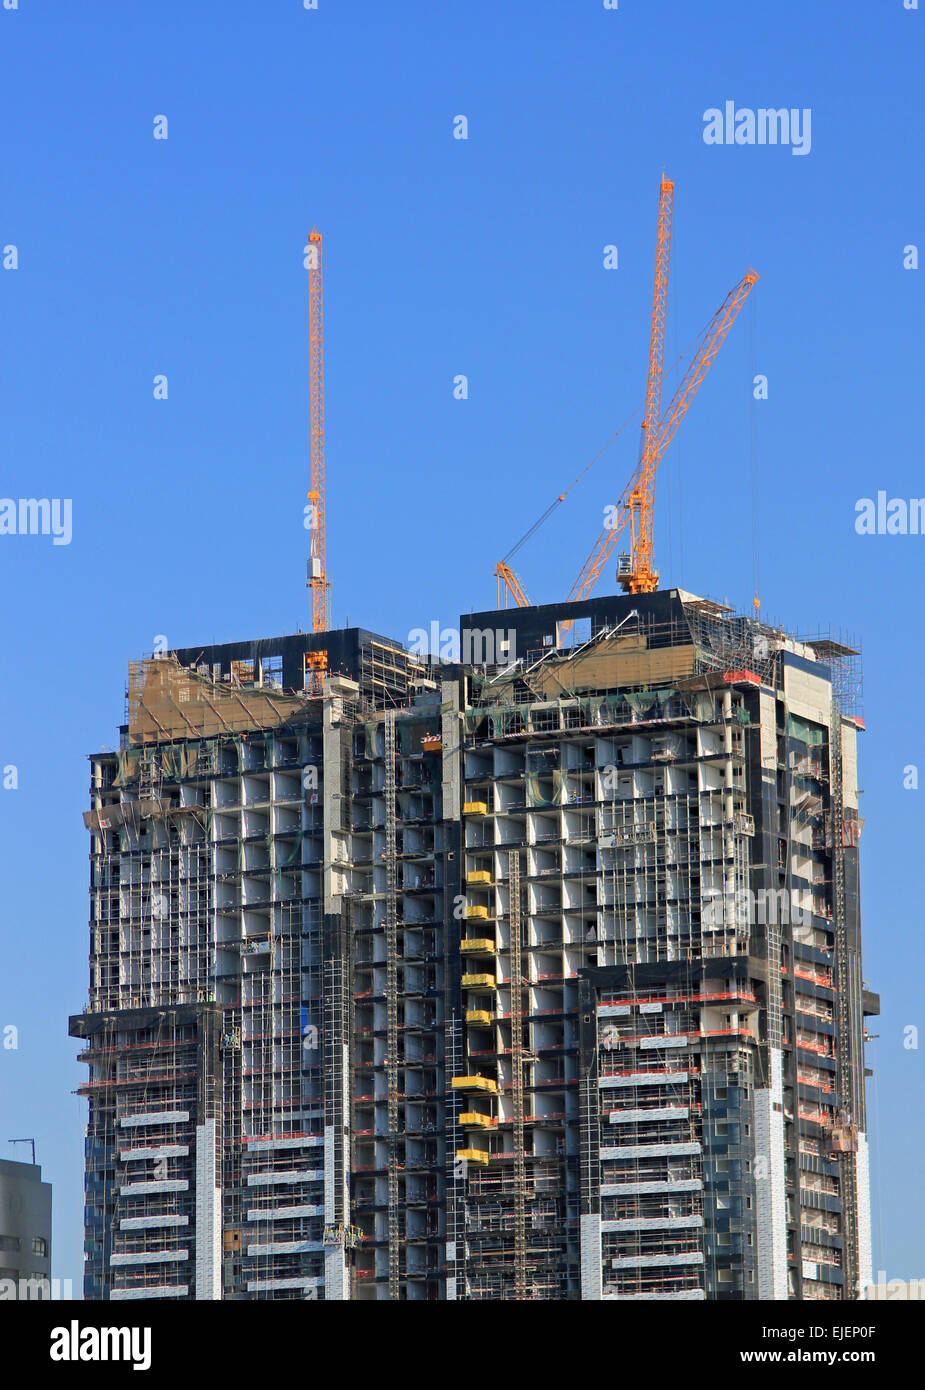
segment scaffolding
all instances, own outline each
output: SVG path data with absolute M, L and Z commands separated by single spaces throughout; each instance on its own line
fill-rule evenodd
M 835 932 L 835 1003 L 838 1032 L 838 1091 L 841 1104 L 840 1116 L 851 1133 L 859 1120 L 856 1092 L 858 1084 L 858 1060 L 855 1056 L 857 1030 L 851 1007 L 852 996 L 856 991 L 851 975 L 853 962 L 849 951 L 845 896 L 845 852 L 843 838 L 844 809 L 842 751 L 842 710 L 833 698 L 830 738 L 830 763 L 832 834 L 833 908 Z M 845 1243 L 845 1275 L 850 1291 L 858 1290 L 859 1267 L 857 1201 L 858 1197 L 854 1143 L 839 1144 L 836 1150 L 844 1215 L 843 1232 Z
M 194 1191 L 198 1195 L 194 1156 L 204 1124 L 215 1120 L 218 1083 L 215 1065 L 221 1013 L 214 1005 L 137 1010 L 127 1016 L 119 1012 L 87 1013 L 72 1021 L 72 1032 L 88 1041 L 81 1059 L 89 1063 L 89 1079 L 77 1092 L 92 1100 L 87 1142 L 97 1164 L 114 1169 L 108 1187 L 87 1179 L 88 1287 L 99 1297 L 105 1287 L 110 1298 L 187 1298 L 193 1295 L 193 1270 L 204 1258 L 192 1220 Z
M 832 1254 L 839 1212 L 804 1209 L 801 1233 L 815 1296 L 839 1296 L 834 1275 L 857 1270 L 857 1128 L 863 1113 L 859 967 L 845 862 L 857 842 L 857 814 L 842 804 L 853 775 L 850 725 L 844 723 L 853 654 L 817 639 L 813 649 L 773 626 L 685 595 L 563 651 L 536 654 L 518 670 L 465 672 L 434 691 L 429 675 L 387 643 L 360 644 L 361 696 L 329 687 L 321 701 L 253 682 L 261 662 L 235 659 L 230 679 L 162 657 L 133 665 L 124 747 L 96 759 L 89 828 L 93 836 L 92 974 L 89 1013 L 156 1009 L 162 1031 L 133 1041 L 116 1028 L 106 1048 L 150 1047 L 144 1066 L 119 1073 L 119 1106 L 91 1111 L 96 1171 L 118 1150 L 123 1120 L 167 1113 L 167 1100 L 191 1117 L 189 1072 L 212 1067 L 218 1079 L 225 1293 L 231 1296 L 516 1299 L 753 1296 L 755 1215 L 720 1219 L 716 1193 L 755 1197 L 753 1180 L 725 1175 L 757 1152 L 744 1135 L 754 1090 L 768 1090 L 768 1048 L 793 1060 L 794 1116 L 772 1115 L 801 1157 L 784 1195 L 841 1195 L 848 1244 L 841 1263 Z M 123 1217 L 196 1215 L 189 1194 L 117 1192 L 108 1181 L 89 1266 L 96 1287 L 155 1286 L 156 1273 L 108 1263 L 112 1253 L 159 1253 Z M 742 902 L 757 872 L 776 885 L 801 870 L 811 878 L 815 919 L 804 940 L 769 922 L 756 931 Z M 834 711 L 828 732 L 779 707 L 788 652 L 833 673 Z M 196 1043 L 166 1010 L 220 1011 L 220 1052 Z M 94 1034 L 88 1095 L 105 1098 L 114 1082 Z M 167 1156 L 168 1181 L 196 1183 L 194 1132 L 185 1153 Z M 737 1247 L 734 1290 L 721 1282 L 730 1230 Z M 764 784 L 750 784 L 757 751 Z M 164 1284 L 193 1288 L 176 1270 Z M 833 852 L 828 876 L 817 856 Z
M 386 931 L 386 999 L 387 1021 L 386 1044 L 388 1204 L 388 1282 L 390 1300 L 398 1300 L 400 1296 L 400 1263 L 398 1151 L 399 1136 L 398 1019 L 397 905 L 396 773 L 395 720 L 393 711 L 387 711 L 384 725 L 385 789 Z
M 510 993 L 512 1092 L 512 1139 L 514 1170 L 514 1296 L 517 1301 L 527 1299 L 526 1232 L 526 1178 L 523 1077 L 523 1021 L 522 1017 L 521 912 L 520 857 L 515 850 L 508 853 L 510 920 L 510 962 L 511 976 Z

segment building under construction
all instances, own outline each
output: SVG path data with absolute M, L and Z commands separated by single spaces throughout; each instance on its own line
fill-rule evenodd
M 331 630 L 325 552 L 321 233 L 309 235 L 311 462 L 309 502 L 312 634 L 183 650 L 132 664 L 120 751 L 92 757 L 90 996 L 70 1030 L 87 1044 L 86 1297 L 96 1299 L 854 1299 L 871 1278 L 863 1018 L 879 1006 L 862 981 L 858 900 L 858 652 L 830 638 L 804 641 L 729 608 L 659 584 L 652 544 L 655 479 L 659 463 L 758 276 L 749 270 L 720 306 L 664 412 L 661 397 L 674 184 L 661 178 L 647 391 L 639 463 L 565 603 L 534 607 L 506 560 L 497 564 L 498 610 L 463 616 L 452 663 L 361 629 Z M 588 597 L 624 532 L 631 548 L 617 563 L 621 595 Z
M 326 668 L 318 691 L 318 634 L 181 651 L 132 664 L 120 751 L 92 756 L 89 1006 L 70 1022 L 89 1067 L 86 1172 L 87 1298 L 562 1299 L 852 1299 L 871 1278 L 863 1019 L 878 1008 L 862 979 L 858 906 L 857 653 L 830 639 L 807 642 L 679 590 L 468 615 L 460 621 L 466 665 L 424 660 L 361 628 L 325 634 Z

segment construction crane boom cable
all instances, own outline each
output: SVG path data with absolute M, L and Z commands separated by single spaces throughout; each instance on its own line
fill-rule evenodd
M 598 460 L 645 408 L 645 401 L 641 400 L 623 422 L 564 490 L 549 506 L 502 558 L 502 563 L 506 565 L 522 547 L 545 523 Z M 691 339 L 669 366 L 664 375 L 669 376 L 675 372 L 684 360 L 688 358 L 695 346 L 703 340 L 713 320 L 712 316 Z

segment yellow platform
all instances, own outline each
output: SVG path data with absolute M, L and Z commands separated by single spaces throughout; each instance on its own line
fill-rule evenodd
M 462 1076 L 453 1078 L 451 1084 L 452 1089 L 463 1090 L 475 1090 L 482 1091 L 492 1094 L 498 1094 L 497 1082 L 492 1078 L 477 1076 Z
M 491 1128 L 494 1122 L 492 1117 L 476 1112 L 464 1112 L 459 1116 L 460 1125 L 483 1128 Z

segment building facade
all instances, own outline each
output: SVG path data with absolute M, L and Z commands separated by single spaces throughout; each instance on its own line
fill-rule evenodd
M 47 1300 L 51 1295 L 52 1185 L 42 1181 L 41 1166 L 0 1159 L 0 1298 L 5 1300 L 28 1299 Z
M 871 1279 L 863 1018 L 878 1008 L 861 975 L 858 868 L 856 652 L 830 639 L 807 643 L 680 590 L 464 616 L 458 661 L 427 661 L 364 629 L 194 649 L 133 664 L 121 749 L 92 757 L 90 991 L 87 1008 L 70 1022 L 89 1062 L 86 1203 L 88 1298 L 550 1299 L 847 1299 Z

